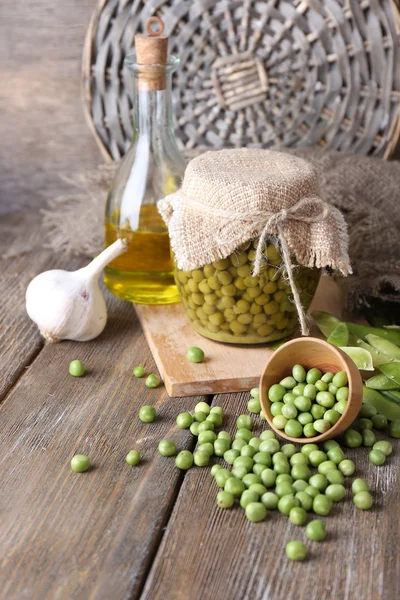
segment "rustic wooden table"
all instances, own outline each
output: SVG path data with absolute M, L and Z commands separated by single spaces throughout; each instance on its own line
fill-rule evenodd
M 174 425 L 176 414 L 202 400 L 225 407 L 228 430 L 234 427 L 234 415 L 246 410 L 247 393 L 184 399 L 169 398 L 163 388 L 149 390 L 130 374 L 138 362 L 153 370 L 155 366 L 131 306 L 108 296 L 110 321 L 103 335 L 92 343 L 45 345 L 24 312 L 24 291 L 33 274 L 52 267 L 76 268 L 82 262 L 53 255 L 46 249 L 11 259 L 3 256 L 8 246 L 30 236 L 33 248 L 40 237 L 38 209 L 46 199 L 69 188 L 59 177 L 101 161 L 84 121 L 79 100 L 79 62 L 84 34 L 95 0 L 39 0 L 34 3 L 3 0 L 0 37 L 5 53 L 0 100 L 1 130 L 0 161 L 0 400 L 0 599 L 76 599 L 223 600 L 227 599 L 280 600 L 351 600 L 361 595 L 367 600 L 400 598 L 400 564 L 396 556 L 400 541 L 399 444 L 385 467 L 377 468 L 367 463 L 365 450 L 347 452 L 357 463 L 357 473 L 366 477 L 374 491 L 375 508 L 367 513 L 355 509 L 350 499 L 335 508 L 327 521 L 329 537 L 323 544 L 309 542 L 310 559 L 303 563 L 288 563 L 283 552 L 287 540 L 304 537 L 304 532 L 276 513 L 259 525 L 248 522 L 240 509 L 221 511 L 215 506 L 216 487 L 207 469 L 195 468 L 184 474 L 176 469 L 173 460 L 158 456 L 155 449 L 160 438 L 172 437 L 181 448 L 194 448 L 194 438 Z M 88 453 L 95 468 L 83 475 L 72 473 L 68 462 L 75 452 Z M 153 425 L 143 425 L 137 419 L 138 407 L 149 402 L 157 407 L 158 417 Z M 80 357 L 90 370 L 83 379 L 73 379 L 68 374 L 68 363 Z M 137 468 L 128 467 L 123 460 L 128 450 L 139 447 L 144 460 Z

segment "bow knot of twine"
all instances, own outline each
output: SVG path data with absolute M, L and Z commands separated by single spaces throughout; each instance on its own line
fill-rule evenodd
M 238 241 L 259 235 L 253 271 L 253 276 L 259 276 L 263 259 L 263 250 L 268 236 L 272 234 L 277 236 L 281 248 L 283 261 L 287 274 L 299 318 L 302 335 L 309 335 L 309 329 L 305 311 L 302 305 L 293 272 L 293 266 L 284 233 L 284 224 L 289 220 L 307 223 L 316 223 L 325 220 L 329 213 L 329 206 L 320 198 L 315 196 L 301 199 L 291 206 L 275 212 L 267 210 L 246 211 L 239 213 L 233 211 L 206 206 L 192 199 L 186 197 L 186 204 L 214 216 L 221 217 L 222 223 L 219 229 L 219 236 L 218 241 L 220 245 L 230 245 L 236 240 L 227 240 L 223 233 L 226 228 L 234 223 L 242 223 L 243 227 L 237 237 Z

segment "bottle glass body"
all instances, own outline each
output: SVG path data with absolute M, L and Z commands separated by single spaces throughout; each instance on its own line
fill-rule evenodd
M 130 148 L 123 159 L 109 192 L 106 205 L 105 228 L 106 247 L 119 238 L 127 238 L 129 245 L 128 251 L 116 259 L 106 268 L 104 280 L 107 287 L 114 295 L 133 302 L 148 304 L 166 304 L 179 302 L 179 295 L 174 280 L 168 232 L 167 227 L 158 212 L 156 204 L 159 199 L 175 191 L 180 186 L 185 168 L 185 161 L 177 146 L 172 123 L 171 92 L 171 78 L 180 61 L 171 55 L 166 65 L 137 65 L 130 57 L 126 61 L 134 76 L 134 98 L 133 105 L 134 137 Z

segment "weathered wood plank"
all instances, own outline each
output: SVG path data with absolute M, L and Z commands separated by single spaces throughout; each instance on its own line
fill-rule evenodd
M 0 579 L 3 598 L 78 599 L 89 598 L 133 598 L 140 589 L 167 520 L 182 478 L 172 459 L 161 457 L 157 452 L 158 441 L 163 438 L 173 438 L 180 449 L 192 445 L 192 436 L 188 431 L 180 430 L 173 424 L 177 413 L 186 408 L 192 409 L 198 398 L 180 400 L 168 398 L 164 388 L 149 390 L 142 379 L 135 379 L 131 374 L 133 367 L 140 362 L 150 372 L 155 368 L 132 307 L 114 299 L 111 303 L 110 321 L 101 337 L 85 344 L 66 342 L 46 346 L 14 388 L 0 409 L 1 428 L 0 441 L 0 507 L 2 518 L 0 537 Z M 69 467 L 70 458 L 78 452 L 89 454 L 94 468 L 85 474 L 75 474 Z M 158 418 L 153 424 L 143 424 L 138 419 L 138 408 L 146 403 L 157 406 Z M 83 359 L 89 371 L 83 378 L 72 378 L 68 373 L 68 363 L 75 358 Z M 139 467 L 130 467 L 125 464 L 125 455 L 132 448 L 139 449 L 143 458 Z
M 384 467 L 377 468 L 368 463 L 366 448 L 345 452 L 356 461 L 358 475 L 365 476 L 374 491 L 375 505 L 373 510 L 366 512 L 356 509 L 352 503 L 349 490 L 346 501 L 335 506 L 330 516 L 325 519 L 330 538 L 321 543 L 306 540 L 304 529 L 293 525 L 277 511 L 270 511 L 265 522 L 254 524 L 247 520 L 242 509 L 238 506 L 231 510 L 217 509 L 215 498 L 218 489 L 207 468 L 190 470 L 186 476 L 167 529 L 148 578 L 141 600 L 155 600 L 169 598 L 176 600 L 226 600 L 234 598 L 260 600 L 331 600 L 337 598 L 348 600 L 358 597 L 361 589 L 365 600 L 387 600 L 400 597 L 400 564 L 397 558 L 397 549 L 400 542 L 400 506 L 398 502 L 400 456 L 400 443 L 395 441 L 395 453 Z M 223 428 L 234 432 L 235 415 L 246 412 L 247 394 L 215 397 L 215 403 L 224 407 L 229 415 Z M 309 559 L 302 563 L 289 562 L 285 555 L 285 545 L 291 538 L 306 541 L 310 553 Z

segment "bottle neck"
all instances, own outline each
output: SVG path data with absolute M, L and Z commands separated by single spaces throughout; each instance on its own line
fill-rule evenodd
M 157 90 L 152 90 L 144 89 L 141 85 L 140 74 L 135 72 L 134 81 L 133 110 L 133 121 L 135 137 L 144 136 L 152 137 L 156 133 L 161 133 L 173 135 L 172 116 L 171 81 L 171 73 L 167 73 L 165 77 L 165 89 Z

